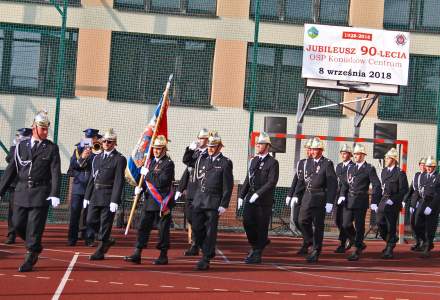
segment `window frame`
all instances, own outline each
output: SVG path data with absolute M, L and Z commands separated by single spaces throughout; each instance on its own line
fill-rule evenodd
M 403 30 L 412 32 L 435 33 L 440 33 L 440 21 L 438 27 L 420 25 L 420 12 L 422 8 L 422 4 L 424 0 L 408 0 L 409 10 L 409 15 L 406 25 L 394 24 L 390 22 L 386 22 L 385 17 L 385 10 L 384 13 L 383 25 L 384 29 L 397 30 Z
M 26 3 L 30 3 L 46 5 L 54 5 L 48 0 L 4 0 L 2 1 L 11 2 Z M 68 6 L 71 7 L 81 7 L 82 5 L 81 0 L 68 0 Z M 61 3 L 60 4 L 61 6 Z
M 44 62 L 40 61 L 38 69 L 38 85 L 36 88 L 19 86 L 14 86 L 11 81 L 11 73 L 13 53 L 12 49 L 15 41 L 22 41 L 27 42 L 25 38 L 14 39 L 14 31 L 41 33 L 42 37 L 38 42 L 40 48 L 40 57 L 42 56 L 41 51 L 47 51 L 49 45 L 55 47 L 57 52 L 59 48 L 59 37 L 57 37 L 57 44 L 53 45 L 44 34 L 51 36 L 52 33 L 60 32 L 60 28 L 56 27 L 35 25 L 20 24 L 16 24 L 0 22 L 0 28 L 4 33 L 3 41 L 2 62 L 0 73 L 0 94 L 11 94 L 39 96 L 47 96 L 52 97 L 56 95 L 56 80 L 53 81 L 54 87 L 50 86 L 51 81 L 44 79 L 50 76 L 51 69 L 56 68 L 57 62 L 48 66 L 47 60 L 50 54 L 43 54 Z M 63 90 L 62 96 L 68 98 L 75 98 L 76 73 L 78 46 L 78 40 L 79 30 L 76 28 L 68 28 L 65 34 L 76 34 L 76 41 L 70 38 L 66 38 L 66 43 L 65 56 L 68 56 L 70 52 L 75 59 L 70 68 L 68 63 L 65 64 L 65 70 Z M 68 80 L 69 76 L 73 79 L 70 85 Z M 33 42 L 38 43 L 35 40 L 29 39 L 29 42 Z M 73 47 L 69 48 L 70 43 L 74 43 Z M 40 85 L 42 79 L 44 82 Z
M 211 58 L 209 68 L 210 73 L 209 78 L 209 87 L 207 91 L 208 98 L 202 104 L 196 101 L 188 102 L 183 102 L 179 99 L 173 99 L 173 106 L 193 107 L 204 108 L 211 108 L 213 76 L 214 62 L 216 39 L 211 39 L 191 38 L 176 36 L 144 34 L 143 33 L 112 31 L 112 37 L 110 59 L 108 87 L 107 100 L 117 102 L 121 102 L 139 104 L 156 104 L 159 98 L 150 97 L 143 92 L 136 98 L 124 98 L 112 94 L 112 88 L 116 82 L 114 76 L 117 76 L 116 65 L 112 63 L 115 53 L 114 53 L 117 46 L 114 40 L 116 36 L 120 37 L 125 36 L 142 39 L 142 52 L 146 54 L 146 50 L 150 44 L 151 46 L 151 40 L 164 40 L 177 41 L 179 48 L 176 50 L 183 61 L 185 54 L 185 42 L 204 42 L 206 46 L 210 48 L 212 57 Z M 179 87 L 178 82 L 181 80 L 178 73 L 184 73 L 183 68 L 174 74 L 174 80 L 173 89 L 178 89 L 177 94 L 180 95 L 184 94 L 184 86 Z M 139 90 L 135 95 L 139 95 Z
M 337 22 L 333 21 L 329 22 L 328 21 L 322 22 L 320 15 L 321 5 L 318 10 L 316 5 L 321 4 L 321 0 L 311 0 L 311 18 L 300 18 L 296 19 L 292 18 L 287 18 L 286 13 L 286 0 L 278 0 L 278 12 L 276 17 L 266 17 L 260 13 L 260 21 L 266 22 L 283 23 L 299 25 L 302 25 L 306 23 L 313 23 L 329 25 L 340 26 L 349 26 L 349 15 L 351 3 L 351 0 L 347 0 L 348 4 L 347 9 L 347 13 L 344 22 Z M 250 0 L 249 13 L 249 18 L 255 20 L 255 15 L 252 8 L 255 0 Z M 313 19 L 313 13 L 316 9 L 318 18 L 317 23 Z
M 209 12 L 201 10 L 189 9 L 188 6 L 188 0 L 180 0 L 180 8 L 178 9 L 155 8 L 152 4 L 152 0 L 143 0 L 143 5 L 138 5 L 118 3 L 118 0 L 113 0 L 113 8 L 118 10 L 137 11 L 142 11 L 147 13 L 164 14 L 187 16 L 213 17 L 217 17 L 218 0 L 211 0 L 215 1 L 215 5 L 214 12 Z

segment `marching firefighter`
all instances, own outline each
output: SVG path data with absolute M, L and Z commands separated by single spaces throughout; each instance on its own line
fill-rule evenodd
M 243 218 L 243 224 L 249 244 L 251 245 L 251 249 L 248 255 L 245 259 L 245 263 L 250 264 L 257 264 L 261 263 L 262 253 L 267 244 L 269 244 L 268 235 L 269 224 L 272 213 L 273 199 L 274 192 L 279 176 L 279 162 L 268 153 L 271 146 L 270 138 L 267 133 L 261 132 L 256 143 L 256 149 L 257 155 L 250 160 L 248 173 L 242 187 L 238 203 L 238 210 L 244 203 Z
M 196 240 L 196 244 L 201 246 L 203 256 L 196 265 L 197 270 L 205 270 L 209 269 L 211 259 L 215 257 L 215 250 L 217 238 L 218 223 L 219 217 L 225 213 L 229 205 L 233 187 L 233 165 L 231 161 L 221 153 L 223 146 L 222 140 L 217 132 L 211 132 L 208 141 L 208 155 L 199 156 L 195 166 L 195 171 L 197 183 L 197 189 L 193 201 L 193 228 Z
M 144 197 L 144 203 L 141 220 L 139 225 L 136 244 L 133 254 L 124 258 L 124 260 L 137 264 L 141 264 L 141 254 L 142 250 L 148 243 L 151 231 L 156 220 L 158 220 L 159 238 L 156 248 L 161 251 L 159 257 L 152 263 L 156 265 L 164 265 L 168 264 L 168 258 L 167 253 L 170 246 L 170 228 L 172 219 L 171 210 L 174 206 L 173 189 L 172 185 L 174 180 L 175 167 L 173 162 L 167 154 L 167 146 L 168 142 L 165 136 L 159 134 L 154 141 L 152 147 L 154 157 L 147 168 L 143 168 L 142 173 L 145 177 L 142 187 L 135 187 L 135 195 L 145 192 Z
M 309 244 L 313 243 L 313 250 L 306 258 L 307 262 L 312 263 L 317 262 L 322 249 L 322 245 L 324 233 L 324 221 L 326 213 L 331 213 L 333 207 L 333 203 L 336 196 L 337 184 L 337 179 L 332 161 L 322 155 L 324 148 L 324 144 L 319 138 L 315 137 L 311 146 L 312 158 L 307 159 L 304 176 L 299 179 L 295 190 L 295 194 L 299 194 L 304 193 L 301 204 L 299 219 L 300 226 L 303 231 L 305 243 Z
M 415 226 L 419 236 L 422 236 L 424 241 L 421 247 L 423 252 L 422 254 L 422 258 L 426 258 L 430 257 L 430 252 L 434 247 L 433 241 L 434 239 L 438 223 L 438 219 L 440 203 L 440 178 L 438 173 L 436 170 L 436 161 L 433 156 L 428 156 L 425 164 L 426 172 L 420 175 L 421 177 L 419 192 L 421 199 L 419 206 L 413 212 L 415 215 Z
M 192 229 L 192 218 L 193 208 L 192 204 L 196 189 L 197 189 L 197 184 L 194 169 L 196 161 L 200 156 L 207 155 L 207 148 L 209 133 L 207 129 L 203 128 L 198 132 L 197 141 L 193 141 L 186 149 L 183 158 L 183 163 L 187 166 L 180 181 L 175 197 L 175 202 L 181 197 L 182 193 L 185 195 L 185 212 L 189 225 L 188 229 L 191 233 L 191 246 L 183 252 L 185 256 L 197 256 L 199 253 L 199 245 L 196 245 L 194 233 Z
M 338 187 L 337 194 L 340 197 L 341 190 L 347 178 L 347 169 L 354 164 L 352 160 L 352 155 L 353 155 L 351 147 L 344 143 L 340 150 L 340 156 L 342 160 L 336 167 L 335 171 L 338 179 Z M 340 198 L 336 197 L 335 204 L 336 204 L 335 215 L 335 223 L 339 231 L 339 237 L 340 245 L 335 249 L 334 253 L 344 253 L 351 248 L 351 242 L 347 245 L 348 236 L 346 231 L 343 227 L 343 215 L 344 207 L 346 207 L 346 203 L 343 201 L 338 201 Z M 343 193 L 343 197 L 347 198 L 347 192 Z M 351 227 L 347 230 L 353 230 Z
M 355 261 L 359 260 L 361 253 L 366 247 L 364 242 L 365 228 L 365 219 L 367 210 L 369 206 L 369 187 L 372 186 L 372 202 L 375 203 L 379 202 L 381 195 L 381 185 L 374 166 L 366 162 L 365 158 L 367 154 L 365 148 L 362 144 L 356 144 L 353 152 L 354 156 L 354 164 L 350 165 L 345 174 L 346 178 L 343 182 L 338 201 L 338 203 L 344 203 L 343 218 L 343 228 L 349 239 L 354 244 L 355 248 L 351 255 L 347 256 L 349 261 Z
M 400 210 L 402 207 L 402 201 L 408 190 L 407 176 L 397 165 L 399 161 L 399 154 L 395 148 L 391 148 L 385 155 L 385 167 L 381 173 L 382 195 L 381 199 L 379 203 L 374 199 L 372 200 L 371 209 L 377 212 L 377 221 L 380 235 L 386 243 L 386 247 L 383 249 L 382 258 L 385 259 L 389 259 L 393 258 L 393 250 L 398 240 L 396 232 L 398 219 Z
M 300 248 L 297 252 L 298 255 L 304 255 L 308 254 L 308 248 L 313 244 L 309 243 L 305 243 L 304 235 L 300 226 L 299 221 L 299 215 L 301 203 L 301 200 L 303 196 L 303 191 L 299 194 L 295 194 L 296 186 L 299 178 L 303 178 L 305 172 L 307 159 L 311 158 L 312 156 L 310 147 L 312 143 L 313 139 L 308 139 L 304 146 L 306 154 L 306 158 L 302 159 L 297 163 L 295 175 L 292 181 L 292 183 L 286 198 L 286 205 L 291 207 L 293 210 L 293 217 L 292 215 L 293 222 L 296 228 L 301 233 L 303 240 L 302 246 Z
M 61 174 L 59 149 L 57 145 L 47 139 L 50 123 L 46 111 L 39 111 L 34 118 L 32 129 L 32 137 L 21 142 L 16 145 L 15 153 L 7 167 L 0 183 L 0 195 L 3 195 L 12 182 L 17 178 L 16 186 L 14 195 L 13 222 L 16 234 L 24 240 L 27 251 L 24 262 L 19 268 L 19 272 L 27 272 L 32 271 L 33 267 L 36 263 L 43 248 L 41 243 L 50 204 L 56 208 L 60 203 L 59 197 Z
M 410 223 L 414 238 L 415 238 L 415 244 L 411 247 L 411 251 L 420 252 L 424 250 L 422 246 L 425 242 L 425 236 L 423 230 L 425 225 L 421 223 L 421 220 L 419 220 L 419 225 L 420 231 L 415 225 L 415 221 L 416 217 L 415 212 L 419 206 L 422 200 L 420 193 L 421 180 L 426 171 L 426 167 L 425 166 L 426 162 L 426 158 L 421 158 L 419 161 L 419 172 L 416 173 L 410 186 L 408 194 L 406 195 L 404 203 L 409 207 L 410 215 Z
M 117 136 L 113 129 L 111 128 L 105 132 L 102 141 L 103 152 L 94 157 L 92 163 L 92 172 L 86 190 L 83 203 L 84 208 L 88 207 L 87 220 L 87 225 L 91 227 L 97 235 L 97 239 L 99 244 L 94 254 L 89 257 L 90 260 L 103 260 L 105 254 L 116 241 L 110 237 L 115 214 L 121 201 L 122 193 L 125 180 L 124 175 L 127 162 L 125 157 L 121 153 L 116 150 L 117 142 Z

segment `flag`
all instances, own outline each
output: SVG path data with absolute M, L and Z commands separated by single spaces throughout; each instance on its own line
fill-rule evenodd
M 143 132 L 131 154 L 127 160 L 127 166 L 125 176 L 128 182 L 133 186 L 137 186 L 139 181 L 141 168 L 145 165 L 147 159 L 151 159 L 151 152 L 149 157 L 147 158 L 151 140 L 156 130 L 156 136 L 163 135 L 168 139 L 167 112 L 169 105 L 168 97 L 161 97 L 159 103 L 154 111 L 153 115 Z M 160 115 L 161 115 L 160 120 L 158 120 Z

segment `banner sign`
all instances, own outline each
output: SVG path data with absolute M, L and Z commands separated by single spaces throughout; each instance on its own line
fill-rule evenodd
M 347 81 L 353 81 L 397 85 L 407 85 L 409 64 L 409 33 L 383 30 L 310 24 L 305 24 L 302 78 L 308 78 Z

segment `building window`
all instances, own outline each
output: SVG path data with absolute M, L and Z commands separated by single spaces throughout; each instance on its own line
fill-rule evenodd
M 349 0 L 260 0 L 260 19 L 268 21 L 274 21 L 289 22 L 299 24 L 310 23 L 314 23 L 313 16 L 316 10 L 317 23 L 337 25 L 348 25 Z M 256 2 L 255 0 L 251 0 L 250 14 L 253 19 L 255 16 Z
M 147 12 L 158 13 L 187 14 L 194 15 L 203 15 L 216 16 L 216 0 L 114 0 L 114 7 L 117 9 L 124 9 L 143 10 Z
M 0 92 L 35 95 L 54 96 L 56 93 L 56 81 L 59 45 L 60 41 L 60 33 L 59 28 L 10 24 L 0 23 Z M 70 97 L 74 97 L 78 30 L 74 29 L 68 29 L 66 35 L 65 66 L 63 96 Z
M 195 40 L 138 34 L 113 32 L 112 39 L 110 69 L 109 100 L 145 103 L 156 103 L 163 91 L 169 75 L 174 73 L 174 82 L 171 94 L 174 104 L 202 106 L 209 106 L 211 89 L 213 59 L 214 55 L 215 42 L 211 40 Z
M 440 32 L 440 2 L 437 0 L 385 0 L 384 15 L 384 28 L 391 29 L 416 31 L 427 32 Z
M 408 85 L 400 87 L 400 92 L 398 96 L 384 96 L 380 97 L 378 115 L 380 119 L 387 120 L 426 123 L 437 123 L 437 105 L 439 97 L 440 77 L 440 57 L 420 56 L 415 55 L 410 57 L 410 67 L 409 72 Z
M 257 69 L 257 90 L 255 107 L 257 111 L 266 111 L 282 113 L 296 113 L 297 109 L 298 93 L 305 93 L 305 81 L 301 78 L 303 49 L 296 47 L 282 47 L 267 45 L 260 45 L 258 50 Z M 249 104 L 251 95 L 251 72 L 253 57 L 253 46 L 249 45 L 248 50 L 246 76 L 245 108 L 249 108 Z M 334 106 L 335 107 L 313 111 L 307 113 L 318 115 L 335 116 L 341 115 L 342 111 L 340 107 Z M 342 98 L 342 93 L 337 91 L 320 90 L 319 94 L 327 98 L 340 102 Z M 315 97 L 312 101 L 312 107 L 325 104 L 328 102 L 319 97 Z
M 4 0 L 2 1 L 15 2 L 19 2 L 36 3 L 41 4 L 52 5 L 50 1 L 51 0 Z M 81 0 L 68 0 L 67 2 L 68 6 L 80 6 L 81 4 Z M 55 0 L 55 2 L 61 6 L 63 6 L 63 0 Z

